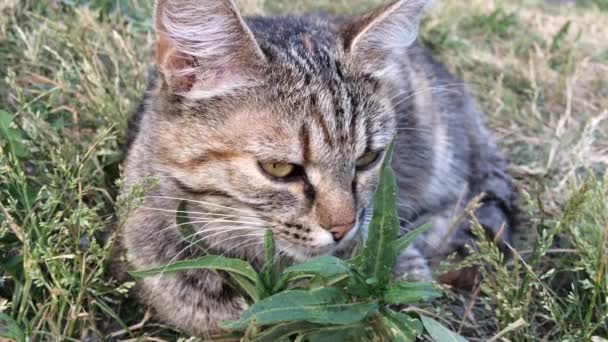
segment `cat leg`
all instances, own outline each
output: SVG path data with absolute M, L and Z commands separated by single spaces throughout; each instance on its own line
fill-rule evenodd
M 468 179 L 468 190 L 463 206 L 472 201 L 478 200 L 478 207 L 472 213 L 484 230 L 488 239 L 494 241 L 504 254 L 509 255 L 511 251 L 507 246 L 511 241 L 515 227 L 517 214 L 516 195 L 512 180 L 507 171 L 507 163 L 494 142 L 487 134 L 483 125 L 479 124 L 471 145 L 470 162 L 471 167 Z M 472 231 L 472 224 L 470 216 L 461 221 L 448 239 L 448 251 L 457 252 L 460 258 L 466 257 L 468 251 L 467 246 L 474 246 L 474 242 L 477 238 Z M 448 274 L 439 280 L 459 285 L 470 284 L 473 280 L 470 269 L 464 269 L 459 272 Z
M 494 241 L 501 251 L 507 255 L 511 254 L 510 253 L 507 245 L 511 243 L 512 233 L 512 220 L 504 209 L 492 201 L 481 202 L 481 206 L 474 211 L 474 215 L 475 219 L 485 231 L 486 237 L 489 241 Z M 475 248 L 475 244 L 478 238 L 472 231 L 473 223 L 472 218 L 466 216 L 463 221 L 456 225 L 452 235 L 446 238 L 447 243 L 444 247 L 442 253 L 430 259 L 434 269 L 446 258 L 451 255 L 453 257 L 451 261 L 456 263 L 463 260 L 469 253 L 470 248 Z M 476 267 L 467 267 L 447 272 L 437 276 L 438 281 L 458 287 L 464 288 L 473 286 L 478 276 L 478 271 Z
M 414 246 L 408 246 L 399 256 L 396 264 L 393 270 L 393 276 L 401 280 L 416 281 L 433 281 L 432 272 L 427 260 L 420 250 Z

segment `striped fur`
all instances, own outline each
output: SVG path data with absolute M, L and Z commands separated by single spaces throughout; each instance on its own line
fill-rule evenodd
M 466 221 L 446 237 L 455 215 L 468 200 L 481 193 L 489 194 L 478 214 L 489 233 L 496 233 L 503 222 L 508 226 L 501 238 L 508 239 L 512 224 L 514 196 L 504 160 L 484 128 L 481 115 L 461 81 L 444 70 L 413 38 L 425 0 L 402 0 L 359 17 L 286 16 L 241 18 L 232 0 L 161 0 L 157 1 L 158 63 L 139 113 L 131 121 L 132 132 L 125 166 L 126 190 L 146 176 L 158 177 L 158 185 L 147 191 L 144 205 L 128 216 L 122 238 L 132 267 L 138 269 L 161 265 L 197 256 L 200 252 L 185 242 L 175 224 L 175 211 L 182 198 L 187 200 L 190 219 L 197 228 L 197 236 L 214 252 L 260 264 L 264 228 L 273 229 L 282 260 L 289 263 L 328 253 L 346 257 L 355 251 L 359 233 L 364 236 L 383 152 L 396 134 L 398 139 L 393 161 L 400 190 L 400 210 L 404 231 L 430 220 L 434 222 L 434 228 L 403 255 L 395 271 L 399 276 L 431 277 L 431 267 L 452 251 L 461 251 L 471 238 Z M 218 321 L 236 318 L 247 304 L 214 274 L 198 270 L 182 274 L 144 279 L 139 285 L 144 300 L 155 308 L 160 318 L 181 329 L 205 336 L 218 331 Z M 258 162 L 286 162 L 300 165 L 303 171 L 294 181 L 279 181 L 264 174 Z M 355 227 L 337 243 L 326 227 L 355 220 Z M 365 169 L 355 169 L 356 159 L 369 151 L 381 152 L 381 158 Z

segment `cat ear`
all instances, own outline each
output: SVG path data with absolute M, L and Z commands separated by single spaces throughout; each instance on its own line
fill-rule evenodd
M 369 13 L 347 22 L 343 27 L 343 35 L 346 49 L 356 61 L 361 63 L 370 72 L 376 73 L 381 72 L 389 67 L 390 61 L 403 55 L 408 47 L 415 41 L 418 31 L 420 17 L 424 9 L 430 2 L 429 0 L 401 0 L 376 9 Z
M 170 89 L 177 94 L 193 98 L 203 98 L 217 95 L 255 83 L 257 70 L 265 61 L 264 55 L 251 32 L 240 15 L 233 0 L 157 0 L 155 8 L 155 24 L 157 35 L 157 65 Z

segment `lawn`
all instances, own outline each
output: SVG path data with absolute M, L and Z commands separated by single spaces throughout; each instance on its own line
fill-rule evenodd
M 146 308 L 135 301 L 132 278 L 116 276 L 121 257 L 111 249 L 121 223 L 115 214 L 130 205 L 129 198 L 116 201 L 128 115 L 137 107 L 154 54 L 150 0 L 1 0 L 0 9 L 0 333 L 9 326 L 38 340 L 109 340 L 113 339 L 166 341 L 191 339 L 155 321 Z M 403 309 L 430 315 L 472 341 L 534 341 L 581 341 L 608 337 L 608 290 L 606 258 L 608 243 L 608 2 L 604 0 L 570 1 L 437 0 L 423 20 L 420 39 L 470 86 L 486 113 L 488 123 L 510 160 L 511 171 L 521 192 L 522 220 L 513 258 L 505 264 L 491 243 L 483 243 L 466 263 L 482 264 L 484 276 L 470 292 L 447 288 L 444 298 Z M 340 13 L 359 12 L 381 0 L 237 0 L 244 12 L 255 14 L 318 10 Z

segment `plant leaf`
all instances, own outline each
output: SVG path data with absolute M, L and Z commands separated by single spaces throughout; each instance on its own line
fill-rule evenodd
M 130 329 L 128 325 L 122 320 L 118 314 L 104 303 L 100 301 L 96 300 L 94 300 L 94 304 L 98 306 L 102 311 L 112 318 L 130 335 L 132 334 Z
M 321 327 L 314 329 L 314 331 L 304 334 L 303 340 L 314 342 L 334 342 L 338 341 L 345 342 L 349 341 L 353 342 L 372 341 L 371 330 L 370 328 L 360 324 L 357 325 Z
M 14 319 L 6 314 L 0 313 L 0 337 L 14 340 L 20 342 L 25 342 L 25 335 L 23 331 Z
M 257 336 L 252 342 L 273 342 L 287 340 L 291 336 L 303 333 L 311 329 L 315 329 L 321 327 L 320 325 L 312 323 L 300 321 L 292 322 L 280 324 L 274 326 L 268 329 Z
M 299 276 L 305 274 L 315 275 L 324 278 L 332 278 L 339 275 L 350 274 L 351 270 L 349 266 L 345 261 L 333 256 L 322 256 L 313 259 L 305 263 L 288 267 L 283 272 L 283 276 L 288 278 L 291 276 Z
M 7 152 L 11 154 L 15 159 L 23 158 L 28 155 L 27 150 L 24 146 L 22 142 L 22 137 L 21 130 L 10 127 L 10 125 L 13 121 L 14 117 L 4 110 L 0 110 L 0 137 L 5 141 Z
M 284 291 L 255 303 L 241 315 L 240 320 L 222 323 L 222 327 L 232 330 L 244 330 L 248 325 L 250 320 L 254 318 L 259 326 L 263 326 L 292 321 L 305 321 L 313 323 L 342 325 L 358 323 L 370 313 L 378 309 L 377 303 L 362 302 L 348 303 L 347 298 L 343 291 L 337 288 L 327 287 L 315 291 L 293 290 Z
M 427 333 L 437 342 L 467 342 L 468 340 L 458 334 L 453 332 L 435 320 L 429 317 L 425 316 L 421 316 L 421 320 Z
M 229 275 L 242 290 L 246 294 L 250 297 L 253 302 L 256 302 L 260 300 L 264 294 L 261 293 L 254 283 L 253 283 L 248 279 L 237 273 L 229 272 Z
M 251 265 L 243 260 L 214 255 L 207 255 L 196 259 L 178 261 L 170 265 L 162 266 L 139 271 L 134 271 L 128 272 L 133 276 L 138 278 L 152 276 L 162 274 L 172 274 L 183 271 L 199 269 L 204 269 L 225 271 L 238 274 L 255 283 L 259 281 L 258 275 Z
M 383 297 L 384 302 L 390 304 L 407 304 L 430 300 L 436 298 L 442 297 L 442 293 L 436 290 L 431 283 L 421 282 L 397 282 L 389 284 L 387 287 Z
M 381 320 L 391 341 L 406 342 L 411 341 L 415 341 L 417 336 L 421 335 L 423 331 L 423 327 L 420 321 L 402 313 L 393 311 L 393 310 L 387 308 L 382 310 Z
M 361 254 L 361 273 L 368 277 L 373 287 L 377 289 L 388 283 L 397 258 L 396 243 L 399 227 L 399 223 L 396 204 L 397 200 L 396 185 L 393 172 L 391 168 L 391 158 L 394 142 L 388 148 L 380 173 L 379 184 L 374 196 L 373 205 L 373 213 L 369 228 L 368 236 Z
M 430 229 L 433 225 L 429 222 L 428 222 L 408 232 L 396 241 L 396 249 L 398 253 L 400 253 L 412 244 L 416 239 L 418 237 Z
M 275 243 L 272 230 L 270 229 L 266 229 L 264 240 L 264 263 L 261 274 L 261 278 L 263 282 L 265 290 L 268 294 L 268 289 L 272 289 L 272 284 L 276 281 L 275 274 L 274 262 L 275 250 Z
M 349 294 L 361 297 L 369 296 L 369 288 L 364 280 L 348 262 L 333 256 L 322 256 L 313 259 L 305 263 L 288 267 L 283 272 L 281 277 L 277 283 L 273 292 L 276 292 L 284 287 L 288 283 L 294 280 L 309 277 L 318 277 L 327 287 L 343 281 L 347 283 L 346 289 Z

